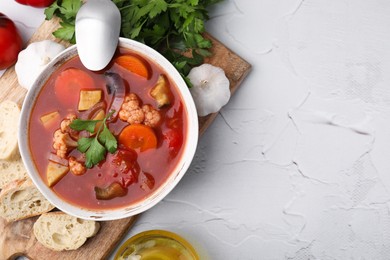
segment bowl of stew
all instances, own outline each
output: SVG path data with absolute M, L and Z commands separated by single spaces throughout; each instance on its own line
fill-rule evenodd
M 124 218 L 138 214 L 150 208 L 159 202 L 176 186 L 187 170 L 194 156 L 198 140 L 198 118 L 193 100 L 186 84 L 175 68 L 159 53 L 144 44 L 124 38 L 120 38 L 117 50 L 112 60 L 106 68 L 100 71 L 90 71 L 83 66 L 77 53 L 77 45 L 71 46 L 53 59 L 37 79 L 25 98 L 20 119 L 19 140 L 19 147 L 23 161 L 30 177 L 41 192 L 54 206 L 67 213 L 84 219 L 109 220 Z

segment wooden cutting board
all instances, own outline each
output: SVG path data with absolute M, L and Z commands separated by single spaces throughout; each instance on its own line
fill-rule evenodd
M 107 221 L 101 222 L 101 229 L 95 237 L 89 239 L 82 247 L 75 251 L 57 252 L 48 249 L 42 246 L 35 238 L 32 231 L 32 227 L 37 217 L 10 223 L 0 218 L 0 259 L 13 259 L 19 256 L 24 255 L 31 259 L 59 259 L 63 260 L 86 259 L 90 260 L 95 259 L 102 259 L 106 258 L 121 239 L 129 230 L 136 220 L 136 216 L 114 221 Z M 248 74 L 251 69 L 251 65 L 230 50 L 225 46 L 210 35 L 206 34 L 207 37 L 213 41 L 213 47 L 210 51 L 214 54 L 204 62 L 220 67 L 225 70 L 226 75 L 229 79 L 231 92 L 234 93 Z M 10 67 L 0 79 L 0 102 L 6 100 L 11 100 L 16 102 L 21 106 L 26 93 L 26 91 L 18 85 L 17 78 L 13 67 Z M 51 33 L 58 27 L 58 20 L 54 19 L 43 23 L 32 37 L 30 42 L 34 42 L 46 39 L 50 39 L 61 43 L 68 46 L 68 43 L 59 41 L 53 37 Z M 215 118 L 217 113 L 205 117 L 199 118 L 199 127 L 200 135 L 202 135 Z

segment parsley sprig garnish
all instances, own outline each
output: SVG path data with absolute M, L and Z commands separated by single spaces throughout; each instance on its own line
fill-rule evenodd
M 106 157 L 107 151 L 111 153 L 115 153 L 117 149 L 117 140 L 110 131 L 107 126 L 106 121 L 115 111 L 112 111 L 106 115 L 104 119 L 100 120 L 89 120 L 75 119 L 70 125 L 71 128 L 77 131 L 81 131 L 85 130 L 94 135 L 91 137 L 83 137 L 78 140 L 78 145 L 77 149 L 86 155 L 86 160 L 85 165 L 87 168 L 91 168 L 96 165 Z M 96 133 L 95 132 L 96 127 L 99 122 L 101 122 Z
M 223 0 L 112 0 L 120 10 L 122 18 L 121 31 L 121 36 L 139 41 L 157 50 L 169 60 L 177 69 L 186 81 L 189 86 L 191 86 L 190 82 L 186 77 L 192 67 L 200 65 L 207 56 L 211 55 L 209 50 L 212 45 L 211 41 L 205 38 L 203 34 L 205 31 L 205 21 L 209 20 L 208 11 L 208 7 Z M 70 41 L 74 44 L 74 27 L 75 13 L 80 7 L 81 0 L 58 0 L 45 10 L 46 18 L 49 21 L 55 14 L 62 19 L 61 28 L 53 33 L 55 37 Z

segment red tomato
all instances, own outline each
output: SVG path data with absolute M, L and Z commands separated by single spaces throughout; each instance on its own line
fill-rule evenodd
M 183 113 L 183 106 L 181 102 L 178 108 L 174 110 L 173 115 L 167 117 L 166 121 L 166 125 L 169 129 L 162 135 L 164 135 L 164 139 L 168 142 L 169 153 L 171 158 L 175 158 L 183 144 L 183 136 L 182 132 L 183 126 L 183 122 L 181 117 Z
M 13 21 L 6 16 L 0 12 L 0 70 L 6 69 L 16 63 L 19 52 L 22 50 L 23 43 L 20 35 Z
M 108 172 L 114 180 L 119 182 L 123 187 L 127 187 L 133 183 L 137 182 L 140 171 L 140 167 L 137 161 L 137 153 L 133 150 L 123 149 L 119 148 L 116 153 L 112 154 L 108 153 L 107 155 L 106 162 L 110 162 L 102 164 L 102 168 L 106 168 L 101 172 Z
M 168 141 L 169 153 L 172 159 L 173 158 L 178 154 L 178 153 L 183 143 L 183 137 L 181 132 L 177 129 L 171 129 L 164 133 L 164 139 L 166 139 Z
M 17 2 L 21 4 L 30 6 L 39 8 L 43 7 L 47 7 L 51 5 L 55 0 L 14 0 Z
M 83 71 L 79 69 L 75 68 L 70 68 L 61 72 L 57 77 L 55 81 L 55 93 L 61 103 L 65 105 L 76 105 L 79 99 L 79 94 L 81 90 L 95 88 L 95 84 L 93 78 Z

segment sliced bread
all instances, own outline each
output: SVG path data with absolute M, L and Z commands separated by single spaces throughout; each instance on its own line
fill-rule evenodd
M 17 104 L 11 101 L 7 100 L 0 104 L 0 160 L 6 160 L 12 157 L 17 151 L 17 138 L 19 119 L 20 113 L 20 109 Z
M 67 214 L 60 211 L 56 212 L 50 212 L 41 215 L 35 223 L 33 227 L 34 235 L 41 244 L 48 248 L 56 251 L 71 250 L 75 250 L 82 246 L 86 242 L 87 238 L 94 236 L 98 232 L 100 225 L 98 222 L 90 220 L 84 220 Z
M 3 190 L 0 193 L 0 216 L 7 220 L 9 222 L 27 218 L 41 214 L 51 210 L 55 207 L 48 202 L 42 194 L 38 190 L 30 179 L 20 179 L 12 182 L 5 186 Z
M 4 188 L 9 183 L 18 179 L 23 179 L 27 178 L 28 175 L 21 158 L 19 156 L 17 159 L 13 160 L 0 160 L 0 190 Z

